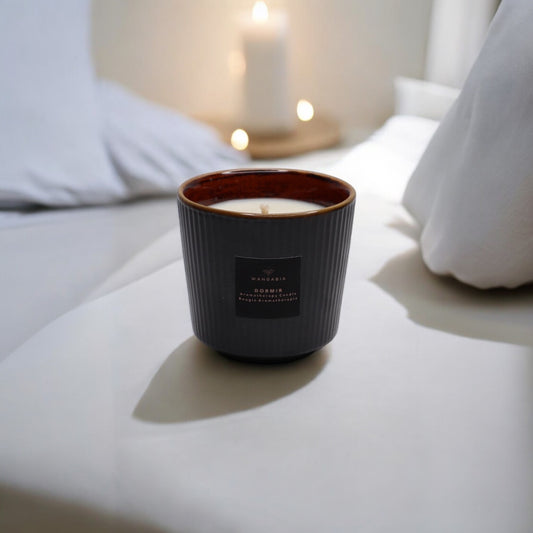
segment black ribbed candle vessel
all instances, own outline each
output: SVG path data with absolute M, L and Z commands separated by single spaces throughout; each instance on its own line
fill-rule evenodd
M 183 252 L 192 322 L 195 335 L 204 343 L 228 357 L 250 362 L 273 363 L 290 361 L 312 353 L 329 343 L 337 332 L 349 250 L 355 202 L 355 192 L 351 186 L 338 178 L 308 171 L 281 169 L 239 169 L 206 174 L 187 181 L 179 188 L 178 203 Z M 231 200 L 252 204 L 257 203 L 259 213 L 251 213 L 248 206 L 232 207 L 219 203 Z M 275 213 L 275 202 L 288 200 L 289 212 Z M 315 204 L 298 213 L 290 203 L 308 202 Z

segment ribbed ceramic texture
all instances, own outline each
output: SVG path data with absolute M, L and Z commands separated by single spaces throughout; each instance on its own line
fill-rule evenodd
M 181 234 L 192 322 L 195 335 L 206 344 L 220 352 L 243 359 L 261 361 L 284 361 L 315 351 L 330 342 L 337 333 L 349 250 L 355 201 L 339 209 L 309 216 L 282 218 L 248 218 L 215 213 L 189 206 L 178 198 Z M 235 298 L 236 289 L 235 272 L 235 257 L 270 258 L 297 257 L 301 257 L 300 284 L 300 315 L 284 318 L 250 318 L 237 316 Z

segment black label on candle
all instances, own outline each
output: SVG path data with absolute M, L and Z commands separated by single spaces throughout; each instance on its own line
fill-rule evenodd
M 277 258 L 258 258 L 236 257 L 235 262 L 236 286 L 236 312 L 237 316 L 252 318 L 284 318 L 298 316 L 300 312 L 300 275 L 301 257 Z

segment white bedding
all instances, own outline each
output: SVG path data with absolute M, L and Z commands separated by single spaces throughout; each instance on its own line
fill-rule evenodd
M 159 199 L 112 207 L 29 213 L 4 217 L 0 231 L 2 302 L 0 310 L 0 531 L 325 532 L 529 532 L 533 530 L 533 286 L 511 291 L 478 291 L 428 273 L 417 248 L 418 229 L 399 203 L 405 184 L 436 124 L 428 120 L 396 116 L 377 134 L 331 166 L 331 153 L 313 154 L 279 164 L 330 171 L 353 182 L 358 192 L 352 245 L 339 333 L 330 345 L 305 360 L 286 366 L 250 366 L 227 361 L 204 347 L 192 336 L 174 199 Z

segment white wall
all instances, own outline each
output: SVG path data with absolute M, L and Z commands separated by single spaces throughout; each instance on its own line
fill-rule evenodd
M 270 8 L 282 8 L 288 11 L 291 25 L 291 44 L 292 90 L 294 99 L 303 97 L 312 101 L 318 111 L 337 118 L 345 126 L 366 128 L 378 126 L 391 112 L 393 105 L 393 77 L 399 74 L 414 77 L 423 77 L 431 0 L 266 0 Z M 98 74 L 121 82 L 144 96 L 189 114 L 198 115 L 230 116 L 238 106 L 238 82 L 229 72 L 227 60 L 230 51 L 240 46 L 236 19 L 238 12 L 251 10 L 254 0 L 94 0 L 93 15 L 93 51 Z

